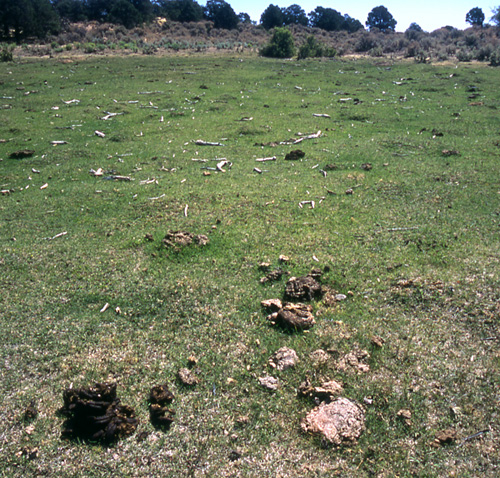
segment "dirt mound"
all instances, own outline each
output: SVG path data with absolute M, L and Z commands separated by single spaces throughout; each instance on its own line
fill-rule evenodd
M 298 361 L 298 357 L 296 352 L 292 349 L 287 347 L 282 347 L 275 352 L 269 360 L 269 365 L 274 368 L 280 371 L 283 371 L 294 367 Z
M 61 411 L 68 416 L 62 433 L 64 437 L 98 440 L 109 442 L 131 434 L 136 430 L 138 423 L 134 410 L 128 406 L 122 405 L 116 395 L 116 384 L 97 383 L 93 387 L 76 389 L 68 388 L 63 393 L 64 406 Z

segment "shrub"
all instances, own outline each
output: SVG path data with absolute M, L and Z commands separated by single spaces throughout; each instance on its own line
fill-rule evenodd
M 473 56 L 471 52 L 467 50 L 462 49 L 457 52 L 456 56 L 459 62 L 470 62 L 473 58 Z
M 367 52 L 373 49 L 377 46 L 377 43 L 372 35 L 366 33 L 361 35 L 357 43 L 355 48 L 357 52 Z
M 260 55 L 265 57 L 280 58 L 292 58 L 295 52 L 295 47 L 292 33 L 286 27 L 279 27 L 274 30 L 272 37 L 269 43 L 260 50 Z
M 500 66 L 500 48 L 498 48 L 490 54 L 490 65 L 493 66 Z
M 299 49 L 298 55 L 298 59 L 302 59 L 310 57 L 314 58 L 319 57 L 334 57 L 336 54 L 336 50 L 321 43 L 312 35 L 307 37 L 306 41 Z
M 0 61 L 3 62 L 8 62 L 13 61 L 13 49 L 14 49 L 13 45 L 3 44 L 0 48 Z

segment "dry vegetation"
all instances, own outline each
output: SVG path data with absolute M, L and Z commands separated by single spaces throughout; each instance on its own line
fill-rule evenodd
M 120 53 L 133 52 L 147 54 L 157 54 L 167 51 L 198 51 L 221 50 L 256 51 L 268 41 L 271 34 L 262 27 L 249 24 L 241 24 L 235 30 L 215 29 L 212 22 L 182 23 L 159 19 L 149 25 L 128 30 L 121 25 L 101 24 L 96 22 L 68 24 L 63 33 L 46 41 L 45 44 L 26 44 L 16 49 L 17 55 L 60 55 L 72 52 L 97 53 Z M 473 60 L 489 62 L 494 65 L 500 64 L 500 28 L 491 26 L 482 28 L 472 27 L 465 30 L 459 30 L 452 27 L 446 27 L 430 32 L 405 31 L 406 33 L 370 31 L 361 30 L 355 33 L 339 32 L 330 32 L 316 28 L 294 25 L 290 27 L 297 46 L 301 46 L 309 35 L 313 35 L 324 45 L 334 48 L 338 55 L 366 55 L 374 57 L 411 58 L 418 62 L 442 62 L 447 60 L 468 62 Z

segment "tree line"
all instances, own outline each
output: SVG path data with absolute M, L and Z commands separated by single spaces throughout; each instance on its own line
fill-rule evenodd
M 48 35 L 59 33 L 66 22 L 78 22 L 93 21 L 120 24 L 128 28 L 149 22 L 159 16 L 175 21 L 184 22 L 197 22 L 205 19 L 213 22 L 215 28 L 234 29 L 241 23 L 254 23 L 246 12 L 236 13 L 226 0 L 208 0 L 205 6 L 201 6 L 196 0 L 0 0 L 0 37 L 4 40 L 14 40 L 18 42 L 26 38 L 35 37 L 42 38 Z M 266 30 L 295 24 L 314 27 L 329 31 L 340 31 L 355 32 L 366 27 L 370 30 L 378 29 L 383 32 L 395 31 L 397 22 L 385 6 L 375 7 L 369 14 L 364 26 L 360 21 L 331 8 L 317 7 L 308 14 L 296 3 L 284 8 L 270 4 L 261 15 L 260 24 Z M 466 21 L 473 26 L 482 26 L 486 17 L 480 8 L 476 7 L 467 12 Z M 493 22 L 500 26 L 500 7 L 496 7 L 492 18 Z M 420 28 L 416 23 L 409 28 Z

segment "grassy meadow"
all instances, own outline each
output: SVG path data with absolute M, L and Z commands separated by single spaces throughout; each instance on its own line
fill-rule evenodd
M 97 57 L 64 59 L 26 59 L 4 65 L 0 71 L 0 397 L 0 476 L 112 477 L 166 476 L 317 477 L 498 476 L 500 463 L 499 397 L 500 106 L 499 69 L 474 64 L 436 65 L 371 60 L 285 61 L 227 55 Z M 141 422 L 136 433 L 111 446 L 61 439 L 63 389 L 116 381 L 122 403 L 133 406 Z M 306 376 L 315 384 L 326 378 L 344 383 L 344 396 L 360 402 L 366 410 L 366 430 L 356 445 L 334 448 L 301 432 L 300 421 L 315 403 L 296 394 Z M 300 277 L 316 266 L 324 270 L 322 284 L 347 297 L 340 302 L 312 301 L 316 324 L 308 333 L 288 333 L 269 324 L 261 300 L 282 297 L 287 278 L 262 284 L 262 261 Z M 175 421 L 168 432 L 151 427 L 146 400 L 152 385 L 168 383 L 174 393 Z M 208 235 L 209 245 L 167 249 L 161 241 L 170 230 Z M 295 368 L 280 372 L 268 367 L 269 357 L 282 346 L 293 347 L 300 359 Z M 369 352 L 369 372 L 335 366 L 343 355 L 358 349 Z M 190 388 L 175 377 L 194 355 L 200 384 Z M 282 384 L 276 393 L 264 389 L 257 379 L 270 373 Z M 435 434 L 452 429 L 453 442 L 439 445 Z M 39 413 L 35 420 L 25 420 L 23 411 L 33 402 Z M 310 355 L 321 348 L 330 359 L 318 365 Z M 302 159 L 287 161 L 284 155 L 298 148 L 306 154 Z M 320 131 L 321 135 L 292 145 L 290 141 Z M 16 158 L 11 153 L 31 149 L 32 156 Z M 233 164 L 216 171 L 222 157 Z M 373 335 L 384 339 L 382 348 L 373 343 Z M 198 145 L 198 139 L 224 146 Z

